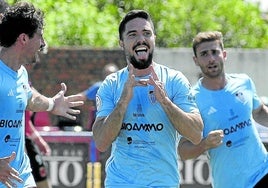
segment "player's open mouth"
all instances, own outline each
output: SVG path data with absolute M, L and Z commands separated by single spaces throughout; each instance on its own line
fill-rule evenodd
M 139 56 L 146 55 L 147 51 L 147 48 L 145 47 L 140 47 L 136 49 L 135 50 L 136 54 Z
M 212 65 L 214 66 L 208 66 L 209 69 L 213 69 L 217 68 L 217 65 Z

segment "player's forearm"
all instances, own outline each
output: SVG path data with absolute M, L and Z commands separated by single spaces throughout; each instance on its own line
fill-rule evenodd
M 177 131 L 182 135 L 191 141 L 192 143 L 197 144 L 201 141 L 202 137 L 203 126 L 203 122 L 199 113 L 187 113 L 182 110 L 173 103 L 167 98 L 165 103 L 161 104 L 164 109 L 167 115 Z
M 48 111 L 46 110 L 50 111 L 52 110 L 54 105 L 54 101 L 50 101 L 52 100 L 53 100 L 53 99 L 46 97 L 45 96 L 38 93 L 33 93 L 32 97 L 31 98 L 28 102 L 27 109 L 28 110 L 36 112 L 43 111 Z
M 181 160 L 185 160 L 197 158 L 198 157 L 205 152 L 206 152 L 205 142 L 204 139 L 197 145 L 195 145 L 189 141 L 188 140 L 181 142 L 180 143 L 178 147 L 178 152 L 180 156 Z
M 261 125 L 268 127 L 268 107 L 263 104 L 258 108 L 260 109 L 254 110 L 253 115 L 254 120 L 260 124 Z
M 107 150 L 118 135 L 121 129 L 124 116 L 126 111 L 127 105 L 128 103 L 123 101 L 119 101 L 117 105 L 110 115 L 106 117 L 100 117 L 95 120 L 93 127 L 93 134 L 94 138 L 97 148 L 101 151 L 105 151 Z

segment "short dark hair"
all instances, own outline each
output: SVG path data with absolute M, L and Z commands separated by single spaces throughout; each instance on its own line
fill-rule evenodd
M 13 45 L 16 41 L 19 35 L 23 33 L 27 34 L 31 39 L 36 32 L 38 28 L 43 29 L 43 21 L 44 15 L 42 11 L 38 9 L 35 8 L 31 3 L 25 2 L 19 2 L 14 5 L 7 8 L 5 12 L 1 15 L 0 22 L 0 45 L 4 47 L 9 47 Z
M 131 20 L 135 19 L 136 18 L 142 18 L 150 22 L 151 26 L 152 26 L 153 32 L 155 32 L 154 27 L 154 25 L 151 18 L 149 13 L 143 10 L 131 10 L 131 11 L 127 13 L 121 21 L 119 25 L 119 39 L 122 40 L 123 38 L 123 32 L 125 31 L 125 27 L 127 23 Z
M 224 49 L 223 38 L 223 36 L 221 32 L 217 31 L 209 31 L 205 32 L 201 32 L 196 35 L 193 40 L 193 44 L 192 46 L 195 57 L 197 54 L 196 55 L 196 50 L 199 45 L 204 42 L 217 41 L 218 41 L 220 45 L 222 50 Z

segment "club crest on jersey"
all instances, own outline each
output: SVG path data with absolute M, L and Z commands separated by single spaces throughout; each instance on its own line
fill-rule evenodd
M 243 92 L 239 91 L 236 93 L 235 94 L 236 98 L 241 102 L 244 103 L 245 101 L 244 95 Z
M 155 94 L 154 96 L 154 91 L 152 90 L 150 90 L 148 94 L 149 94 L 149 98 L 151 103 L 154 104 L 157 102 L 156 99 Z
M 188 101 L 191 102 L 195 102 L 196 99 L 194 95 L 192 94 L 194 93 L 190 93 L 188 96 Z

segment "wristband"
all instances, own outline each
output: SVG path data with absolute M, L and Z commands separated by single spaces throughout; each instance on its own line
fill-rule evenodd
M 46 111 L 51 111 L 54 107 L 55 103 L 53 98 L 48 98 L 48 103 L 49 101 L 48 107 Z

